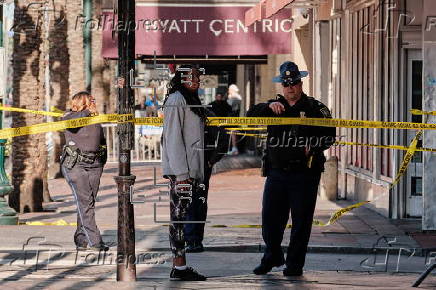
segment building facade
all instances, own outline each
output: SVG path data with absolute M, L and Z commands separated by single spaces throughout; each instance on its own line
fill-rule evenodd
M 430 57 L 434 52 L 432 25 L 432 15 L 436 15 L 436 7 L 434 1 L 418 0 L 379 0 L 367 1 L 353 0 L 349 1 L 333 0 L 325 3 L 313 11 L 314 56 L 313 87 L 315 94 L 328 104 L 335 118 L 358 120 L 396 121 L 417 122 L 435 122 L 433 117 L 426 118 L 409 113 L 411 109 L 434 111 L 433 76 L 429 65 L 435 61 Z M 359 201 L 370 200 L 373 208 L 380 213 L 391 218 L 423 218 L 423 230 L 435 229 L 434 196 L 434 152 L 416 152 L 408 167 L 407 171 L 395 186 L 391 186 L 403 160 L 404 151 L 377 148 L 366 146 L 337 146 L 329 153 L 339 158 L 338 198 Z M 417 132 L 413 130 L 359 129 L 340 128 L 337 135 L 344 141 L 383 145 L 409 145 Z M 419 141 L 418 146 L 432 147 L 434 134 L 426 131 L 423 140 Z

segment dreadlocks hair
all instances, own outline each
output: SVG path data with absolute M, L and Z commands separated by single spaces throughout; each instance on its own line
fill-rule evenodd
M 164 102 L 164 105 L 170 94 L 174 93 L 178 91 L 182 94 L 188 106 L 189 105 L 193 105 L 198 106 L 202 105 L 200 99 L 198 95 L 198 91 L 192 92 L 185 87 L 182 82 L 182 74 L 187 74 L 186 71 L 182 71 L 177 69 L 174 76 L 171 80 L 167 87 L 168 88 L 168 92 Z M 205 123 L 207 123 L 207 114 L 205 108 L 201 107 L 190 107 L 190 110 L 195 114 Z M 183 65 L 178 68 L 187 69 L 192 69 L 190 70 L 196 69 L 193 65 Z

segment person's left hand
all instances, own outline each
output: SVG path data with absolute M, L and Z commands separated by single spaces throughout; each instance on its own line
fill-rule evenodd
M 93 115 L 97 114 L 97 108 L 95 102 L 92 102 L 88 107 L 89 112 Z

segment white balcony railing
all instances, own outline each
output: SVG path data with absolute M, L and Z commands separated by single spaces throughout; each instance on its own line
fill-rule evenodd
M 161 161 L 161 140 L 162 128 L 158 127 L 148 126 L 135 126 L 135 147 L 131 154 L 131 162 L 148 162 L 152 161 L 157 162 Z M 103 126 L 107 142 L 108 152 L 108 162 L 118 162 L 118 152 L 119 148 L 118 143 L 118 137 L 116 131 L 116 124 L 103 124 Z

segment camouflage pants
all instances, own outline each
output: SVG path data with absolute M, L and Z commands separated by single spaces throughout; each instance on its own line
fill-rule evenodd
M 192 194 L 193 186 L 187 187 L 182 188 L 181 185 L 176 185 L 175 178 L 170 178 L 170 218 L 171 222 L 169 226 L 169 235 L 171 250 L 173 254 L 174 258 L 181 257 L 185 257 L 185 244 L 184 227 L 184 223 L 187 218 L 188 209 L 192 202 Z

